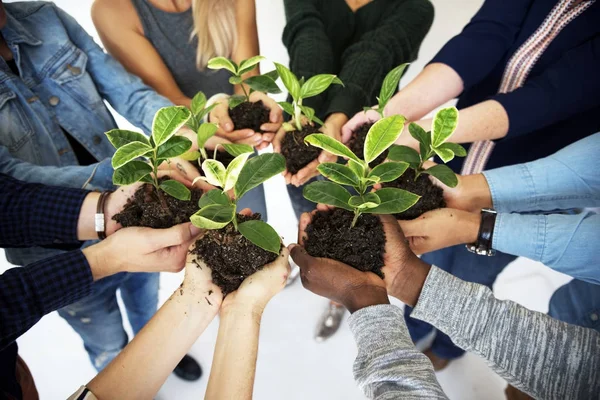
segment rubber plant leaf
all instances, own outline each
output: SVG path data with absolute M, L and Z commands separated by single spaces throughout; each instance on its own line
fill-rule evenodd
M 276 153 L 267 153 L 252 158 L 246 162 L 240 173 L 237 181 L 234 187 L 234 192 L 236 199 L 241 199 L 245 193 L 258 186 L 272 177 L 284 171 L 286 162 L 284 157 L 280 154 Z
M 364 213 L 381 214 L 396 214 L 405 211 L 414 205 L 420 198 L 420 196 L 404 190 L 395 188 L 384 188 L 374 192 L 379 196 L 381 203 L 377 207 L 365 210 Z
M 159 109 L 154 118 L 152 130 L 152 138 L 155 145 L 160 146 L 168 140 L 187 122 L 191 115 L 191 112 L 186 107 L 180 106 L 172 106 L 170 107 L 166 107 Z
M 191 192 L 186 186 L 179 182 L 174 180 L 167 180 L 160 183 L 159 187 L 165 192 L 171 196 L 177 199 L 184 201 L 190 200 L 191 196 Z
M 378 121 L 370 128 L 365 140 L 364 149 L 364 160 L 367 164 L 373 161 L 393 144 L 401 134 L 404 128 L 405 118 L 400 115 L 396 115 L 384 118 Z
M 279 254 L 281 247 L 281 239 L 276 231 L 268 224 L 262 221 L 256 220 L 250 220 L 238 225 L 239 232 L 247 239 L 255 245 L 267 251 L 277 254 Z
M 333 182 L 323 181 L 316 181 L 305 186 L 303 190 L 303 196 L 308 200 L 316 203 L 320 203 L 352 211 L 354 210 L 348 203 L 352 195 L 343 187 Z

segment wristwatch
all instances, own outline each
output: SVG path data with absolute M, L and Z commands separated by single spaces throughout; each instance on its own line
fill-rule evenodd
M 494 256 L 496 252 L 492 247 L 494 229 L 497 213 L 494 209 L 481 209 L 481 221 L 478 234 L 477 241 L 474 243 L 466 245 L 467 250 L 478 255 L 489 256 Z

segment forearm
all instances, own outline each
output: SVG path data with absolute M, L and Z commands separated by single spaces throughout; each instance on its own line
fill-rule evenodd
M 415 347 L 405 324 L 402 311 L 398 307 L 391 305 L 376 305 L 359 310 L 352 314 L 348 322 L 357 344 L 358 354 L 354 364 L 354 377 L 364 394 L 371 399 L 389 399 L 393 398 L 412 399 L 447 399 L 437 380 L 430 361 L 419 351 Z
M 600 361 L 597 344 L 600 339 L 598 332 L 561 322 L 541 313 L 531 311 L 515 303 L 496 299 L 490 289 L 481 285 L 465 282 L 437 268 L 432 267 L 411 316 L 429 323 L 447 334 L 460 347 L 483 357 L 496 372 L 514 386 L 536 398 L 553 399 L 571 399 L 590 398 L 600 391 Z M 542 375 L 537 371 L 546 371 Z
M 418 76 L 392 98 L 384 110 L 386 116 L 399 114 L 404 116 L 410 121 L 417 121 L 434 110 L 434 109 L 455 98 L 463 91 L 463 83 L 461 78 L 450 66 L 440 63 L 432 63 L 427 66 L 420 72 Z
M 222 309 L 218 336 L 207 391 L 205 397 L 209 399 L 236 399 L 243 400 L 252 398 L 258 347 L 259 334 L 262 311 L 254 309 L 250 306 L 242 305 L 237 305 Z
M 194 291 L 184 286 L 176 291 L 147 324 L 110 364 L 86 386 L 100 399 L 124 399 L 153 398 L 176 366 L 217 314 L 220 303 L 215 300 L 212 305 L 198 291 Z

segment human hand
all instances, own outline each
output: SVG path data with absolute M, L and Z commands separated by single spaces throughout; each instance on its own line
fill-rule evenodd
M 102 241 L 83 250 L 92 270 L 92 274 L 95 280 L 120 272 L 179 272 L 184 266 L 188 249 L 201 231 L 190 223 L 185 223 L 166 229 L 156 229 L 137 227 L 124 228 Z
M 416 219 L 408 221 L 398 221 L 408 240 L 411 249 L 417 254 L 422 254 L 434 251 L 448 247 L 461 244 L 473 243 L 477 240 L 481 219 L 480 214 L 449 208 L 444 208 L 431 211 L 425 213 Z
M 213 307 L 218 310 L 221 306 L 223 299 L 223 295 L 219 286 L 213 283 L 212 276 L 212 270 L 199 258 L 197 254 L 192 254 L 195 247 L 195 242 L 197 238 L 195 238 L 188 253 L 185 268 L 185 276 L 181 287 L 184 293 L 205 302 L 208 306 Z
M 380 115 L 377 111 L 373 110 L 367 111 L 361 111 L 344 124 L 341 130 L 341 139 L 343 143 L 348 143 L 354 131 L 364 124 L 369 123 L 373 123 L 381 119 Z
M 255 91 L 250 96 L 250 101 L 254 103 L 255 102 L 262 101 L 264 106 L 270 111 L 269 116 L 269 122 L 264 124 L 261 126 L 262 136 L 262 142 L 255 149 L 260 150 L 266 148 L 273 140 L 283 122 L 283 111 L 276 101 L 264 93 Z
M 210 113 L 209 119 L 211 123 L 217 123 L 218 129 L 215 136 L 223 138 L 234 143 L 247 144 L 253 147 L 259 145 L 262 141 L 262 135 L 253 131 L 252 129 L 248 129 L 234 130 L 234 125 L 229 114 L 229 102 L 226 100 L 222 100 L 218 104 Z
M 289 246 L 293 260 L 299 266 L 302 284 L 305 288 L 318 295 L 325 297 L 342 304 L 352 313 L 362 308 L 379 304 L 389 304 L 385 282 L 372 272 L 362 272 L 341 262 L 325 258 L 316 258 L 309 255 L 303 247 L 306 227 L 311 222 L 312 214 L 305 213 L 301 216 L 299 224 L 298 243 Z

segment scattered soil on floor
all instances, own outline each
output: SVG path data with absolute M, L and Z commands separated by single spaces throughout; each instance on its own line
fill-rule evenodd
M 113 219 L 119 223 L 124 227 L 147 227 L 159 229 L 169 228 L 175 225 L 188 222 L 191 215 L 199 210 L 198 202 L 203 193 L 201 190 L 192 190 L 191 200 L 186 201 L 178 200 L 163 192 L 161 194 L 165 201 L 168 209 L 164 208 L 153 185 L 149 184 L 144 184 L 135 192 L 134 196 L 129 199 L 122 212 L 113 216 Z M 159 182 L 169 179 L 166 177 L 162 177 Z
M 244 102 L 234 108 L 229 110 L 229 114 L 236 130 L 247 129 L 252 129 L 254 132 L 261 133 L 261 126 L 270 121 L 270 110 L 265 107 L 262 101 L 258 101 L 256 102 Z
M 257 247 L 235 230 L 232 223 L 219 230 L 208 230 L 204 236 L 196 242 L 196 246 L 192 253 L 197 255 L 212 271 L 213 282 L 222 289 L 224 296 L 238 289 L 244 279 L 276 259 L 278 255 Z M 238 214 L 237 218 L 239 223 L 251 220 L 258 220 L 262 217 L 258 212 L 249 217 Z
M 361 125 L 356 131 L 354 131 L 348 143 L 348 146 L 359 158 L 363 159 L 364 149 L 364 145 L 369 129 L 374 125 L 371 123 Z M 387 150 L 370 163 L 371 168 L 372 168 L 384 162 L 388 154 Z
M 385 250 L 385 233 L 379 218 L 373 215 L 365 214 L 360 216 L 355 227 L 351 228 L 351 224 L 354 216 L 352 212 L 340 209 L 325 211 L 317 211 L 306 230 L 305 249 L 311 256 L 329 258 L 342 262 L 362 271 L 371 271 L 383 278 L 381 269 L 384 265 L 383 258 Z
M 413 206 L 407 210 L 399 214 L 395 214 L 395 218 L 403 220 L 411 220 L 416 218 L 426 212 L 436 209 L 446 207 L 446 203 L 443 197 L 443 189 L 433 184 L 428 174 L 421 174 L 415 182 L 415 171 L 409 168 L 400 178 L 392 182 L 382 184 L 383 187 L 391 187 L 403 189 L 421 196 L 418 202 Z
M 286 163 L 287 171 L 293 174 L 295 174 L 319 156 L 321 149 L 310 145 L 304 142 L 304 138 L 310 134 L 321 133 L 319 127 L 311 125 L 304 126 L 302 131 L 296 131 L 287 132 L 282 140 L 281 147 L 281 153 L 286 159 Z

